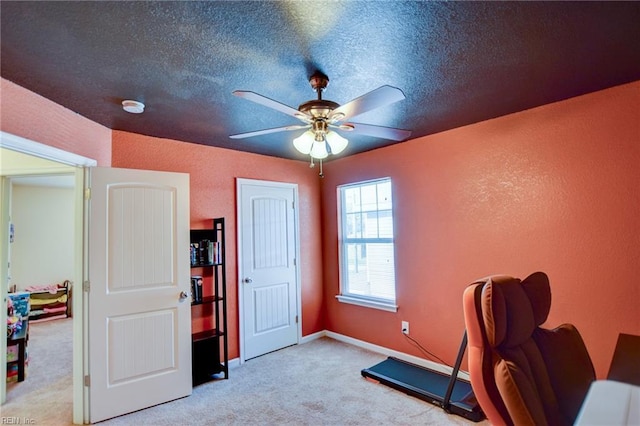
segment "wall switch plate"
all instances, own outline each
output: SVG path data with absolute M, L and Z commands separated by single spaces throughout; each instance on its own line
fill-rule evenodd
M 401 326 L 401 330 L 403 334 L 409 334 L 409 322 L 407 321 L 402 321 Z

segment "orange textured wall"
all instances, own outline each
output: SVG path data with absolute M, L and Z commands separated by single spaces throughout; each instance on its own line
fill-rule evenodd
M 96 160 L 99 166 L 111 166 L 111 130 L 24 88 L 4 79 L 0 79 L 0 130 Z
M 547 327 L 571 321 L 582 333 L 600 378 L 606 376 L 619 332 L 640 334 L 640 287 L 637 282 L 640 245 L 640 81 L 603 91 L 330 162 L 326 166 L 322 195 L 323 211 L 326 329 L 396 350 L 423 356 L 400 332 L 400 321 L 409 320 L 411 335 L 438 356 L 453 364 L 464 329 L 461 300 L 463 290 L 472 280 L 498 272 L 523 278 L 538 269 L 551 276 L 552 306 Z M 398 313 L 391 313 L 339 303 L 334 297 L 339 291 L 337 259 L 336 185 L 387 176 L 393 179 L 396 238 L 396 278 Z
M 236 221 L 236 177 L 294 183 L 298 184 L 301 250 L 302 304 L 302 335 L 308 335 L 324 329 L 322 302 L 323 294 L 322 290 L 320 214 L 320 186 L 317 174 L 310 170 L 306 162 L 288 160 L 165 139 L 139 135 L 121 131 L 113 131 L 113 142 L 112 167 L 181 172 L 190 173 L 190 194 L 191 228 L 211 228 L 211 217 L 226 217 L 226 246 L 230 352 L 231 359 L 239 355 L 238 331 Z M 200 318 L 193 320 L 194 331 L 199 331 L 208 324 Z

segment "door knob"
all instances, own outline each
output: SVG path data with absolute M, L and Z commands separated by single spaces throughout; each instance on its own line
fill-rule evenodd
M 249 277 L 245 277 L 247 278 L 244 278 L 243 282 L 248 284 L 251 283 L 252 283 L 252 279 Z
M 179 296 L 179 301 L 181 302 L 188 298 L 190 296 L 184 291 L 182 291 Z

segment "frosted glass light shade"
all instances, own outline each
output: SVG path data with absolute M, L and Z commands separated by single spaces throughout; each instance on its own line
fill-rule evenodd
M 315 138 L 315 134 L 312 130 L 308 130 L 298 137 L 293 140 L 293 144 L 296 149 L 303 154 L 310 154 Z
M 310 153 L 311 157 L 318 159 L 323 159 L 327 157 L 328 156 L 327 145 L 325 141 L 315 141 L 311 149 Z
M 325 135 L 322 131 L 317 133 L 312 129 L 305 132 L 300 136 L 293 140 L 293 144 L 296 149 L 303 154 L 310 155 L 314 158 L 319 159 L 325 159 L 329 154 L 329 148 L 332 154 L 338 154 L 344 150 L 348 144 L 348 140 L 344 138 L 334 131 L 328 131 Z
M 326 140 L 329 145 L 332 154 L 338 154 L 344 150 L 348 144 L 348 140 L 344 138 L 337 133 L 333 131 L 329 131 L 326 135 Z

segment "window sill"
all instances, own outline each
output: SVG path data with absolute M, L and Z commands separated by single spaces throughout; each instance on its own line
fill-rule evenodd
M 392 312 L 397 312 L 398 306 L 392 303 L 378 301 L 350 296 L 340 295 L 334 296 L 341 302 L 355 305 L 377 309 Z

